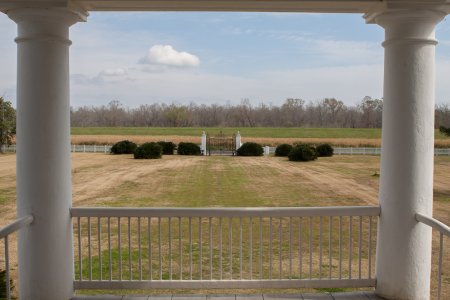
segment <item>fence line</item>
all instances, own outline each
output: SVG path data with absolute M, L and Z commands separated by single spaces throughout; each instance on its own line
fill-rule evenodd
M 381 155 L 381 148 L 363 147 L 334 147 L 334 155 Z M 71 145 L 71 152 L 75 153 L 110 153 L 111 145 Z M 450 148 L 434 148 L 435 156 L 450 156 Z M 15 153 L 16 151 L 16 145 L 9 145 L 11 146 L 2 145 L 2 152 Z M 270 155 L 275 153 L 276 147 L 264 146 L 264 155 Z

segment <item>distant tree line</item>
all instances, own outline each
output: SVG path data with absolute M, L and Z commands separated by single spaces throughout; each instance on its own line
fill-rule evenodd
M 366 96 L 358 105 L 349 106 L 334 98 L 326 98 L 322 100 L 309 102 L 296 98 L 289 98 L 281 106 L 269 105 L 262 103 L 258 105 L 252 105 L 248 99 L 243 100 L 237 105 L 220 105 L 216 104 L 206 105 L 199 105 L 192 103 L 187 105 L 171 104 L 147 104 L 134 108 L 126 108 L 118 101 L 113 101 L 105 106 L 87 106 L 71 109 L 71 125 L 75 127 L 113 127 L 117 126 L 126 127 L 253 127 L 332 127 L 355 128 L 380 128 L 382 124 L 382 115 L 383 101 Z M 450 108 L 446 105 L 436 106 L 436 126 L 450 126 Z

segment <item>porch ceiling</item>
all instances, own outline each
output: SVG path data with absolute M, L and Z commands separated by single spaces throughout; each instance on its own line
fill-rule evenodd
M 224 11 L 247 12 L 306 12 L 329 13 L 364 13 L 381 11 L 387 8 L 409 8 L 413 7 L 439 9 L 450 13 L 450 0 L 0 0 L 0 10 L 5 12 L 11 9 L 19 7 L 67 7 L 76 8 L 86 11 Z

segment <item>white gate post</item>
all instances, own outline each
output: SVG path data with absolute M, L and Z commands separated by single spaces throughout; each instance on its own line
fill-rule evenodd
M 19 298 L 23 300 L 69 300 L 73 295 L 73 259 L 72 226 L 70 211 L 72 203 L 71 183 L 69 73 L 69 26 L 84 19 L 85 15 L 64 9 L 19 8 L 8 10 L 8 16 L 18 24 L 17 50 L 17 192 L 17 216 L 34 215 L 34 223 L 18 232 Z
M 201 139 L 201 147 L 202 155 L 207 155 L 207 136 L 205 132 L 206 131 L 203 131 Z
M 396 10 L 366 16 L 369 22 L 377 23 L 385 29 L 385 40 L 383 44 L 385 52 L 384 95 L 383 112 L 380 187 L 379 198 L 381 209 L 378 232 L 377 247 L 377 279 L 376 294 L 388 299 L 430 299 L 431 242 L 431 228 L 418 224 L 415 218 L 416 212 L 431 216 L 433 203 L 434 114 L 435 56 L 435 26 L 446 14 L 429 10 Z
M 236 150 L 238 150 L 242 145 L 241 140 L 241 136 L 239 130 L 236 135 Z

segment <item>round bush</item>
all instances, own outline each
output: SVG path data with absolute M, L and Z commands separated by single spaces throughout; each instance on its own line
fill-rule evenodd
M 275 152 L 275 156 L 285 157 L 289 154 L 293 147 L 292 145 L 288 144 L 281 144 L 277 146 Z
M 123 140 L 116 143 L 111 147 L 110 152 L 112 154 L 133 154 L 137 147 L 137 145 L 136 144 L 132 142 L 127 140 Z
M 307 145 L 302 144 L 294 147 L 293 148 L 289 154 L 288 157 L 290 161 L 311 161 L 317 159 L 317 155 L 314 147 Z
M 318 157 L 328 157 L 333 156 L 333 154 L 334 150 L 332 146 L 328 144 L 321 144 L 316 147 L 316 152 Z
M 137 159 L 156 159 L 161 158 L 162 154 L 162 148 L 159 144 L 152 142 L 148 143 L 145 143 L 136 148 L 135 152 L 134 153 L 134 158 Z
M 260 144 L 252 142 L 245 142 L 237 151 L 237 155 L 242 156 L 262 156 L 264 152 L 263 148 Z
M 175 148 L 176 150 L 176 145 L 172 142 L 171 142 L 160 141 L 156 143 L 159 144 L 162 148 L 162 154 L 165 155 L 173 155 Z
M 180 142 L 178 145 L 178 148 L 177 153 L 180 155 L 199 155 L 201 154 L 201 150 L 199 146 L 193 143 Z

